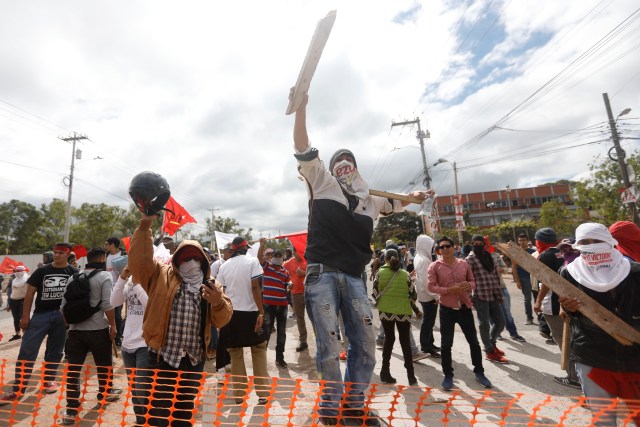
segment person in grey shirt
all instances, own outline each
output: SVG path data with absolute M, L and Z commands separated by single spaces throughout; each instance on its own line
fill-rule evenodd
M 61 419 L 61 425 L 75 425 L 79 422 L 78 415 L 80 404 L 80 388 L 79 379 L 81 370 L 88 353 L 92 353 L 98 373 L 99 390 L 97 396 L 98 406 L 117 400 L 123 391 L 112 387 L 111 378 L 111 372 L 113 364 L 112 355 L 112 342 L 116 334 L 116 329 L 114 309 L 110 302 L 112 287 L 112 276 L 110 272 L 104 270 L 106 266 L 106 254 L 103 248 L 93 248 L 88 252 L 86 269 L 82 272 L 87 276 L 95 270 L 101 270 L 89 278 L 90 290 L 90 304 L 93 308 L 99 305 L 99 310 L 90 317 L 80 322 L 69 325 L 69 329 L 66 347 L 66 352 L 69 362 L 67 382 L 67 408 Z M 62 312 L 67 302 L 63 296 L 61 307 Z M 72 283 L 72 279 L 67 286 Z

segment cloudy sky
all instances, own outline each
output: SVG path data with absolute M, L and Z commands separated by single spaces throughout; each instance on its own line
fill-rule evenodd
M 294 84 L 317 21 L 332 9 L 338 9 L 336 22 L 311 86 L 308 113 L 309 136 L 326 161 L 337 147 L 350 147 L 356 155 L 360 169 L 372 188 L 401 192 L 422 187 L 422 167 L 415 126 L 391 126 L 392 122 L 420 119 L 422 129 L 430 133 L 425 146 L 429 165 L 441 158 L 458 163 L 460 192 L 513 188 L 584 176 L 594 156 L 605 156 L 611 146 L 602 94 L 608 92 L 614 115 L 628 107 L 634 111 L 618 120 L 623 138 L 640 138 L 640 11 L 636 0 L 532 0 L 330 1 L 310 0 L 230 1 L 48 1 L 0 2 L 0 149 L 0 203 L 16 198 L 38 205 L 68 196 L 62 179 L 70 173 L 71 145 L 59 139 L 77 132 L 90 138 L 77 147 L 84 153 L 75 170 L 73 205 L 86 202 L 129 205 L 127 187 L 134 174 L 148 169 L 161 174 L 169 181 L 173 195 L 202 225 L 213 207 L 216 215 L 229 216 L 265 235 L 303 230 L 306 224 L 306 189 L 298 179 L 292 145 L 293 116 L 285 116 L 289 88 Z M 434 187 L 440 195 L 453 194 L 452 165 L 444 163 L 430 169 Z M 638 139 L 622 140 L 628 153 L 638 148 Z

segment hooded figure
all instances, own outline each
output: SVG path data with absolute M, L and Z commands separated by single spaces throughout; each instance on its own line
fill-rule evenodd
M 422 307 L 423 316 L 420 328 L 420 343 L 421 351 L 428 353 L 435 358 L 439 358 L 440 354 L 438 353 L 439 347 L 436 346 L 433 334 L 433 329 L 437 315 L 438 308 L 439 294 L 432 293 L 428 289 L 428 271 L 429 267 L 432 263 L 432 253 L 434 242 L 432 238 L 426 235 L 419 235 L 416 240 L 416 249 L 414 261 L 415 283 L 417 294 L 417 298 Z

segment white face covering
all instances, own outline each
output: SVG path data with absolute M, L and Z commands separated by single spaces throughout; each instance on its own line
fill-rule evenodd
M 204 276 L 201 265 L 200 261 L 194 260 L 190 260 L 183 263 L 178 267 L 179 273 L 184 283 L 191 285 L 202 285 Z
M 335 164 L 332 172 L 342 187 L 348 194 L 356 196 L 360 200 L 365 200 L 369 195 L 369 189 L 367 184 L 361 176 L 354 164 L 345 159 Z
M 15 286 L 20 286 L 27 282 L 28 277 L 25 271 L 19 271 L 19 272 L 15 272 L 15 277 L 12 283 L 14 287 Z
M 281 266 L 283 263 L 283 258 L 272 258 L 270 261 L 271 264 Z
M 609 243 L 602 243 L 584 245 L 574 245 L 573 247 L 581 252 L 580 256 L 566 267 L 573 278 L 584 286 L 598 292 L 605 292 L 610 290 L 617 286 L 620 282 L 626 278 L 630 270 L 630 262 L 617 250 Z

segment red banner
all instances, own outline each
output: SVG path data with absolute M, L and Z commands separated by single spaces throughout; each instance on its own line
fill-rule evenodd
M 13 274 L 15 267 L 19 266 L 23 266 L 25 265 L 21 262 L 14 260 L 7 256 L 6 255 L 0 264 L 0 273 L 5 274 Z M 29 269 L 25 267 L 26 271 L 29 272 Z
M 307 230 L 274 237 L 277 239 L 281 239 L 285 238 L 289 239 L 292 244 L 297 252 L 304 258 L 304 253 L 306 249 L 307 243 Z
M 165 206 L 166 210 L 164 214 L 163 229 L 161 230 L 171 236 L 174 235 L 177 230 L 187 223 L 197 223 L 197 221 L 179 204 L 171 197 L 170 197 Z

